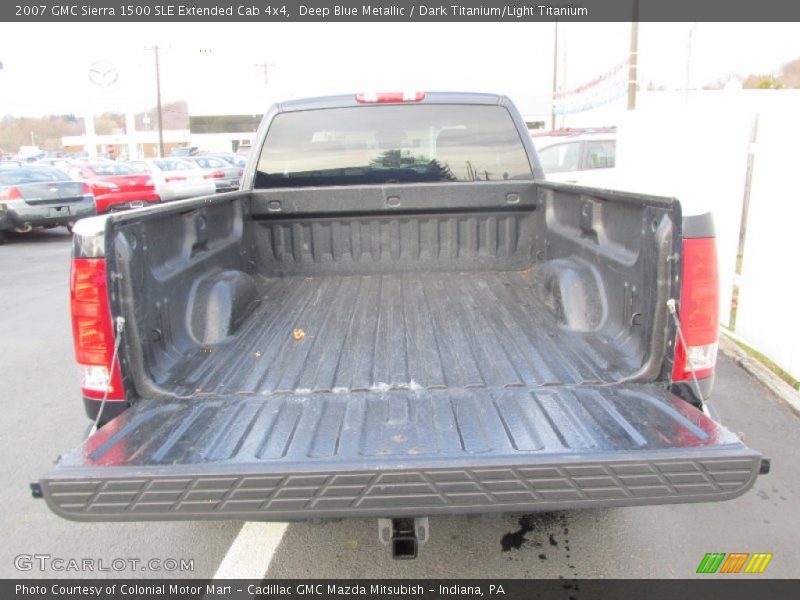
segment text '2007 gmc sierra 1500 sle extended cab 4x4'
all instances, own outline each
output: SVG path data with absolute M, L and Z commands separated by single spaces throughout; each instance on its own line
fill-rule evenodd
M 318 98 L 277 104 L 265 115 L 239 191 L 83 220 L 76 226 L 70 283 L 74 337 L 86 410 L 101 426 L 33 487 L 56 514 L 83 522 L 198 519 L 290 520 L 374 517 L 397 558 L 415 556 L 430 515 L 519 512 L 725 500 L 746 492 L 769 463 L 711 417 L 707 405 L 716 357 L 719 307 L 714 236 L 709 215 L 683 218 L 676 200 L 546 182 L 522 117 L 506 97 L 485 94 L 403 93 Z

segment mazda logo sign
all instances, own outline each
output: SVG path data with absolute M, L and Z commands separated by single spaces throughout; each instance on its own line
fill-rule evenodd
M 110 61 L 96 61 L 90 65 L 89 72 L 89 78 L 92 83 L 99 86 L 106 87 L 110 86 L 117 82 L 119 74 L 115 66 Z

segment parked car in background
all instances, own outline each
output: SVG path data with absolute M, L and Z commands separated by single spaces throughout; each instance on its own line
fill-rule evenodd
M 229 164 L 221 158 L 212 156 L 196 156 L 185 159 L 195 164 L 205 171 L 205 178 L 213 180 L 217 192 L 222 192 L 231 191 L 239 189 L 240 184 L 240 180 L 243 174 L 243 168 Z
M 14 159 L 5 159 L 0 161 L 0 168 L 17 168 L 22 167 L 25 163 L 22 161 Z
M 155 183 L 157 193 L 163 202 L 203 195 L 212 194 L 216 191 L 216 187 L 211 179 L 207 179 L 205 171 L 198 166 L 186 160 L 172 157 L 168 158 L 146 159 L 127 162 L 137 172 L 150 174 Z
M 541 163 L 548 180 L 585 185 L 604 187 L 612 182 L 615 175 L 616 155 L 616 136 L 614 132 L 579 132 L 560 136 L 557 131 L 550 135 L 534 137 L 533 141 L 538 151 Z
M 45 152 L 41 151 L 37 146 L 21 146 L 17 155 L 16 158 L 27 163 L 35 162 L 47 156 Z
M 68 168 L 74 164 L 74 160 L 69 158 L 59 157 L 46 157 L 36 161 L 35 165 L 49 166 L 57 168 L 66 171 L 67 167 Z
M 180 147 L 172 149 L 169 156 L 178 157 L 186 157 L 198 155 L 201 152 L 197 146 L 187 146 L 185 147 Z
M 134 169 L 130 164 L 111 162 L 98 162 L 74 162 L 67 172 L 72 178 L 84 180 L 90 185 L 95 198 L 98 213 L 105 213 L 110 211 L 141 207 L 147 204 L 160 202 L 160 197 L 157 192 L 155 181 L 149 173 L 143 173 Z
M 233 154 L 227 153 L 216 153 L 209 156 L 220 158 L 229 164 L 235 166 L 240 167 L 243 169 L 246 165 L 247 161 L 245 157 Z
M 69 231 L 78 219 L 96 214 L 95 202 L 89 185 L 84 182 L 73 180 L 64 172 L 49 166 L 28 165 L 15 169 L 0 169 L 0 242 L 4 239 L 6 231 L 13 230 L 25 233 L 36 227 L 50 228 L 64 225 Z

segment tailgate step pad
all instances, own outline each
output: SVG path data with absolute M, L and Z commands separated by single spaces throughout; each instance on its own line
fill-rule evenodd
M 68 455 L 40 482 L 45 499 L 58 515 L 77 520 L 143 520 L 222 519 L 279 520 L 361 516 L 403 516 L 541 510 L 722 500 L 736 497 L 751 487 L 758 473 L 761 455 L 745 446 L 735 435 L 656 384 L 423 391 L 398 390 L 370 393 L 251 396 L 142 401 L 108 424 Z

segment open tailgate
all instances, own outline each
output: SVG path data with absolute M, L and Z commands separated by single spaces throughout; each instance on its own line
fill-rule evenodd
M 745 446 L 735 435 L 658 385 L 581 386 L 563 387 L 369 392 L 345 394 L 283 395 L 141 401 L 69 453 L 39 484 L 51 509 L 65 518 L 86 521 L 204 519 L 280 520 L 337 517 L 393 517 L 484 512 L 509 512 L 723 500 L 738 496 L 752 486 L 759 471 L 761 455 Z

